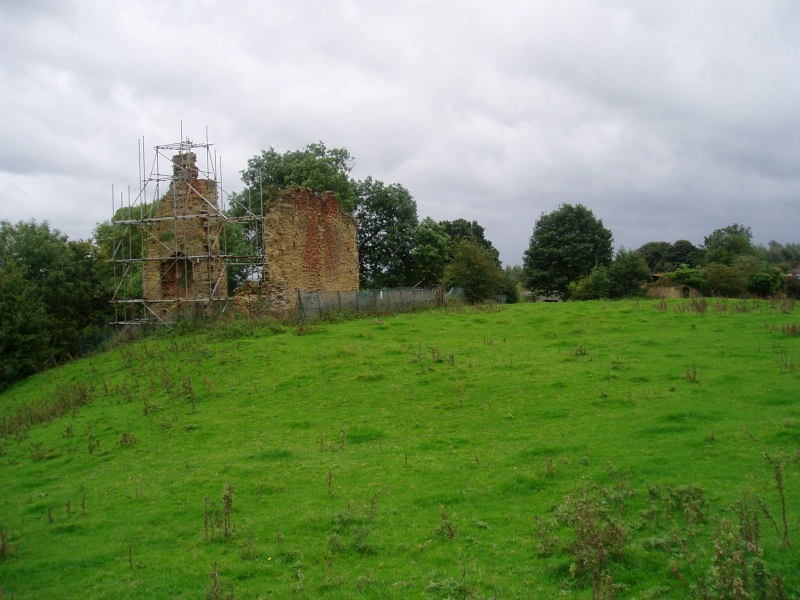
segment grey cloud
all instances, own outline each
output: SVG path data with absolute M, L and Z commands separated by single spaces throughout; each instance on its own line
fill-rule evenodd
M 800 134 L 797 30 L 800 10 L 794 2 L 715 1 L 699 3 L 570 0 L 535 2 L 402 2 L 331 1 L 214 3 L 141 1 L 122 4 L 69 2 L 3 3 L 0 7 L 0 49 L 7 58 L 0 67 L 0 183 L 7 194 L 0 204 L 0 218 L 49 220 L 73 237 L 87 237 L 97 221 L 110 216 L 109 189 L 137 185 L 137 140 L 144 135 L 147 146 L 177 141 L 182 121 L 185 135 L 203 139 L 206 127 L 222 158 L 225 189 L 239 189 L 238 174 L 251 156 L 272 145 L 281 152 L 315 141 L 348 148 L 357 160 L 353 175 L 402 183 L 416 197 L 421 217 L 477 219 L 508 263 L 519 263 L 537 217 L 565 203 L 585 203 L 613 230 L 617 246 L 636 247 L 649 240 L 686 238 L 698 244 L 712 230 L 737 220 L 751 226 L 757 241 L 797 242 Z

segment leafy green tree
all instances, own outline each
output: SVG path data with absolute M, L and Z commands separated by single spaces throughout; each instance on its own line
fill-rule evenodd
M 717 263 L 730 266 L 736 257 L 742 255 L 753 255 L 755 251 L 751 243 L 752 235 L 749 227 L 735 223 L 726 227 L 716 230 L 704 238 L 705 253 L 705 260 L 707 264 Z
M 759 254 L 769 263 L 778 267 L 787 272 L 794 268 L 800 267 L 800 244 L 781 244 L 775 241 L 771 241 L 766 248 L 762 247 L 756 247 Z
M 638 295 L 642 295 L 642 285 L 650 281 L 651 276 L 648 265 L 642 256 L 636 252 L 621 249 L 617 254 L 608 269 L 609 289 L 609 296 L 613 298 L 619 298 Z
M 499 253 L 490 240 L 486 238 L 484 228 L 476 221 L 468 221 L 462 218 L 451 221 L 447 220 L 439 222 L 451 240 L 451 245 L 453 249 L 461 241 L 465 239 L 473 239 L 480 245 L 488 250 L 495 260 L 500 264 Z
M 550 294 L 568 295 L 568 284 L 589 274 L 594 267 L 609 265 L 612 257 L 612 235 L 586 206 L 565 204 L 552 213 L 542 215 L 535 224 L 529 247 L 524 256 L 525 282 L 529 289 Z
M 519 281 L 504 270 L 502 273 L 502 284 L 499 293 L 505 297 L 505 302 L 511 304 L 519 302 L 520 293 L 519 292 Z
M 4 220 L 0 225 L 0 264 L 4 277 L 4 285 L 18 288 L 17 293 L 10 292 L 4 299 L 5 325 L 35 341 L 47 340 L 48 350 L 45 354 L 32 350 L 33 361 L 40 368 L 50 365 L 51 360 L 62 361 L 81 354 L 89 349 L 87 342 L 97 337 L 95 333 L 88 337 L 84 335 L 90 327 L 96 331 L 104 328 L 110 318 L 108 302 L 110 295 L 105 265 L 101 262 L 99 248 L 89 241 L 69 241 L 66 236 L 46 223 L 20 222 L 14 225 Z M 30 374 L 32 362 L 20 363 L 20 374 Z M 26 328 L 21 328 L 19 315 L 28 315 Z M 8 380 L 10 371 L 3 376 Z
M 508 265 L 503 268 L 504 278 L 505 282 L 501 293 L 506 296 L 506 301 L 509 303 L 514 303 L 519 302 L 520 296 L 520 291 L 523 279 L 523 269 L 521 265 Z
M 703 251 L 686 240 L 679 240 L 671 244 L 667 242 L 649 242 L 640 247 L 637 251 L 645 260 L 652 273 L 660 273 L 672 271 L 682 263 L 692 267 L 700 265 L 703 260 Z
M 363 287 L 397 287 L 416 284 L 408 270 L 410 266 L 415 234 L 418 224 L 416 203 L 410 193 L 402 186 L 398 184 L 386 185 L 382 182 L 369 177 L 365 180 L 356 183 L 357 202 L 353 214 L 358 224 L 358 241 L 360 280 Z
M 13 260 L 7 259 L 0 263 L 0 391 L 15 381 L 34 373 L 53 364 L 57 355 L 50 333 L 54 325 L 36 285 L 26 278 L 24 269 Z
M 701 293 L 706 293 L 708 288 L 705 271 L 699 267 L 691 267 L 685 264 L 681 264 L 673 271 L 664 276 L 665 281 L 674 285 L 684 285 Z
M 747 280 L 746 289 L 750 292 L 759 296 L 766 297 L 772 296 L 785 290 L 788 282 L 786 276 L 777 267 L 768 267 L 767 269 L 751 274 Z
M 467 302 L 476 303 L 484 301 L 498 295 L 503 287 L 505 282 L 502 270 L 496 261 L 490 250 L 472 238 L 465 238 L 456 244 L 452 260 L 445 270 L 444 279 L 446 287 L 458 287 L 463 289 Z
M 746 290 L 748 279 L 746 273 L 741 270 L 729 265 L 718 263 L 711 263 L 704 268 L 708 289 L 713 296 L 728 297 L 738 297 Z
M 791 272 L 785 277 L 784 284 L 784 288 L 787 296 L 794 298 L 800 298 L 800 269 L 797 273 Z
M 687 240 L 677 240 L 671 246 L 665 257 L 666 263 L 664 270 L 675 270 L 679 265 L 684 264 L 690 267 L 695 267 L 701 265 L 704 261 L 704 250 L 696 246 Z
M 428 216 L 417 225 L 413 235 L 413 241 L 408 269 L 408 281 L 415 286 L 429 287 L 439 285 L 442 281 L 445 269 L 450 259 L 450 238 L 442 226 Z
M 668 256 L 672 248 L 672 244 L 662 241 L 652 241 L 646 243 L 636 250 L 637 254 L 638 252 L 646 262 L 651 272 L 661 272 L 671 270 L 668 266 Z
M 304 149 L 279 153 L 272 147 L 248 160 L 248 166 L 240 173 L 246 188 L 231 197 L 229 210 L 232 215 L 241 216 L 251 213 L 260 215 L 277 192 L 293 187 L 306 187 L 317 193 L 326 192 L 333 192 L 344 210 L 349 213 L 354 209 L 357 197 L 353 183 L 349 177 L 353 162 L 353 158 L 345 148 L 327 148 L 322 141 L 309 144 Z
M 595 265 L 589 274 L 584 276 L 577 280 L 570 282 L 568 290 L 570 300 L 592 300 L 608 298 L 611 284 L 609 276 L 609 268 L 604 265 Z

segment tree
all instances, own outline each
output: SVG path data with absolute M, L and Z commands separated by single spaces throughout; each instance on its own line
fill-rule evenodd
M 519 302 L 519 286 L 518 279 L 504 270 L 502 273 L 502 283 L 499 292 L 505 299 L 505 302 L 511 304 Z
M 642 294 L 642 285 L 650 281 L 651 275 L 648 265 L 642 257 L 636 252 L 621 249 L 608 269 L 609 287 L 609 296 L 614 299 Z
M 450 260 L 450 238 L 442 226 L 429 217 L 427 217 L 417 225 L 413 235 L 413 241 L 408 269 L 408 281 L 413 282 L 413 286 L 421 286 L 428 287 L 439 285 L 442 281 L 445 269 Z
M 359 267 L 361 284 L 366 287 L 397 287 L 417 283 L 410 281 L 409 268 L 414 241 L 414 236 L 418 223 L 416 203 L 410 193 L 402 186 L 395 183 L 387 186 L 382 182 L 369 177 L 363 181 L 355 183 L 357 202 L 353 214 L 358 224 L 358 237 Z
M 520 290 L 523 279 L 523 269 L 521 265 L 508 265 L 503 268 L 505 282 L 501 293 L 506 296 L 506 302 L 511 303 L 519 302 L 520 296 Z
M 451 221 L 440 221 L 439 223 L 444 229 L 451 241 L 451 245 L 453 249 L 461 241 L 465 239 L 473 239 L 481 246 L 485 248 L 500 265 L 499 257 L 499 253 L 492 243 L 485 236 L 485 229 L 476 221 L 468 221 L 462 218 Z
M 705 266 L 705 273 L 707 285 L 710 292 L 713 296 L 730 297 L 738 297 L 746 290 L 747 284 L 747 275 L 742 271 L 732 266 L 719 263 L 713 263 Z
M 0 391 L 17 380 L 34 373 L 52 364 L 57 356 L 50 334 L 53 324 L 36 286 L 25 277 L 24 269 L 11 259 L 0 263 Z
M 707 291 L 708 287 L 705 270 L 699 267 L 691 267 L 685 264 L 681 264 L 673 271 L 665 275 L 664 280 L 674 285 L 683 285 L 703 293 Z
M 670 243 L 662 241 L 652 241 L 646 243 L 636 250 L 637 254 L 638 252 L 646 262 L 651 272 L 660 272 L 673 270 L 667 267 L 668 262 L 667 258 L 672 247 Z
M 666 270 L 675 270 L 679 265 L 684 264 L 690 267 L 695 267 L 701 265 L 704 260 L 704 250 L 697 247 L 688 240 L 677 240 L 672 245 L 665 257 L 666 261 Z
M 570 283 L 568 289 L 570 300 L 592 300 L 608 298 L 610 288 L 609 269 L 604 265 L 595 265 L 589 274 L 582 277 Z
M 21 362 L 8 353 L 21 351 L 3 343 L 4 380 L 20 377 L 47 366 L 54 361 L 62 361 L 81 354 L 98 343 L 98 331 L 104 328 L 109 319 L 110 284 L 106 268 L 100 258 L 99 248 L 90 241 L 72 241 L 46 223 L 20 222 L 15 225 L 3 220 L 0 224 L 0 269 L 3 280 L 3 330 L 10 340 L 28 339 L 31 347 L 30 354 Z M 16 365 L 17 371 L 8 370 L 8 365 Z M 46 351 L 36 349 L 46 342 Z
M 306 187 L 317 193 L 332 191 L 345 212 L 352 212 L 356 202 L 356 195 L 353 183 L 349 177 L 353 162 L 353 158 L 345 148 L 335 148 L 329 149 L 321 142 L 309 144 L 302 150 L 288 151 L 280 155 L 273 147 L 249 159 L 247 168 L 240 173 L 245 186 L 243 191 L 232 196 L 230 212 L 236 216 L 242 216 L 250 212 L 259 216 L 277 192 L 293 187 Z
M 753 255 L 755 251 L 751 243 L 752 235 L 749 227 L 735 223 L 726 227 L 716 230 L 704 238 L 704 244 L 706 251 L 705 259 L 707 264 L 716 263 L 730 266 L 736 257 L 742 255 Z
M 641 246 L 636 252 L 644 258 L 652 273 L 662 273 L 672 271 L 682 264 L 692 267 L 700 265 L 703 261 L 703 250 L 695 246 L 687 240 L 679 240 L 671 244 L 667 242 L 660 241 L 649 242 Z
M 463 289 L 467 301 L 471 303 L 477 303 L 491 298 L 499 294 L 505 283 L 505 279 L 501 268 L 490 251 L 472 238 L 466 238 L 458 242 L 454 248 L 452 261 L 446 268 L 444 278 L 446 287 L 458 287 Z
M 525 282 L 529 289 L 549 294 L 567 295 L 569 284 L 590 273 L 596 265 L 609 265 L 612 257 L 612 235 L 594 215 L 591 210 L 580 204 L 575 206 L 565 204 L 552 213 L 542 215 L 535 224 L 529 247 L 524 256 L 524 264 Z

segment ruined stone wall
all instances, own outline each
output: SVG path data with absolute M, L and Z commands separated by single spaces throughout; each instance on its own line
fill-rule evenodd
M 359 280 L 356 223 L 353 217 L 343 212 L 334 195 L 330 193 L 318 195 L 307 189 L 295 188 L 281 194 L 271 203 L 264 220 L 264 244 L 265 260 L 262 293 L 276 312 L 293 309 L 296 298 L 296 291 L 351 291 L 358 290 Z
M 220 257 L 220 239 L 224 221 L 217 207 L 217 188 L 215 180 L 199 179 L 195 153 L 189 152 L 173 156 L 173 179 L 167 192 L 159 203 L 152 220 L 146 223 L 146 252 L 143 275 L 143 297 L 149 308 L 166 320 L 170 320 L 180 308 L 180 304 L 193 303 L 190 312 L 202 314 L 209 302 L 228 298 L 224 261 Z

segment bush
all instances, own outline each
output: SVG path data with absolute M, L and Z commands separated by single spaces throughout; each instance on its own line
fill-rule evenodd
M 706 278 L 706 274 L 702 269 L 691 267 L 685 264 L 682 264 L 672 272 L 664 275 L 664 280 L 669 283 L 675 285 L 684 285 L 688 287 L 699 291 L 705 293 L 708 287 Z
M 608 298 L 611 285 L 609 277 L 609 269 L 604 266 L 595 266 L 589 274 L 569 284 L 568 289 L 568 297 L 573 300 L 591 300 L 595 299 Z
M 705 268 L 707 285 L 713 295 L 725 297 L 737 297 L 747 290 L 747 278 L 744 272 L 734 267 L 718 263 L 712 263 Z
M 609 286 L 609 297 L 620 298 L 642 294 L 642 285 L 650 281 L 651 275 L 647 263 L 639 253 L 623 250 L 619 251 L 608 270 Z

